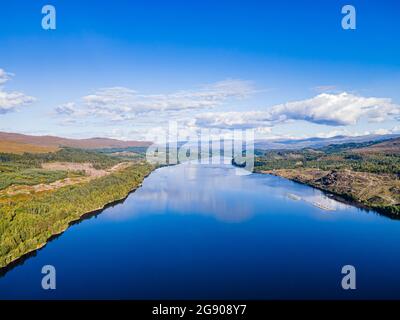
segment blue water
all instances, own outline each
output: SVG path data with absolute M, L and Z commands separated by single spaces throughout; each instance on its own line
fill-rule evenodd
M 0 299 L 18 298 L 41 299 L 81 298 L 140 299 L 272 299 L 344 298 L 348 299 L 371 298 L 400 298 L 400 222 L 386 218 L 375 213 L 337 202 L 315 189 L 273 176 L 256 174 L 244 176 L 237 174 L 237 169 L 229 165 L 207 165 L 183 164 L 177 166 L 158 169 L 145 180 L 142 187 L 128 197 L 125 202 L 105 210 L 100 214 L 72 226 L 63 234 L 0 278 Z M 56 269 L 56 290 L 45 291 L 41 287 L 41 267 L 52 264 Z M 356 290 L 343 290 L 341 286 L 341 267 L 349 264 L 356 268 Z M 332 211 L 322 210 L 313 205 L 314 200 L 336 209 Z M 298 201 L 288 198 L 288 192 L 303 197 Z

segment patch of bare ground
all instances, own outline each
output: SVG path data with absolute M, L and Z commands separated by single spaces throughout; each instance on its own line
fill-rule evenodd
M 326 171 L 315 169 L 298 168 L 300 169 L 282 169 L 262 171 L 262 173 L 272 174 L 306 184 L 310 185 L 323 190 L 354 200 L 370 207 L 388 207 L 400 205 L 400 181 L 397 176 L 389 174 L 376 174 L 364 172 L 358 172 L 347 170 L 335 171 L 337 170 Z
M 26 194 L 47 191 L 53 191 L 63 187 L 82 183 L 86 183 L 92 180 L 109 175 L 114 172 L 124 169 L 134 164 L 131 162 L 126 162 L 120 163 L 107 170 L 103 170 L 95 169 L 91 163 L 77 163 L 57 162 L 52 163 L 46 163 L 42 165 L 43 169 L 50 170 L 79 171 L 85 172 L 85 176 L 62 179 L 48 184 L 40 184 L 31 186 L 25 185 L 13 185 L 1 191 L 0 190 L 0 195 L 12 196 L 20 194 Z

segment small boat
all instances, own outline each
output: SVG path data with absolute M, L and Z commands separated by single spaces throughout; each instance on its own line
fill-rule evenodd
M 323 210 L 330 211 L 335 211 L 335 209 L 331 207 L 325 205 L 319 202 L 312 202 L 313 205 Z
M 301 197 L 297 195 L 289 193 L 287 195 L 288 199 L 289 198 L 293 200 L 299 201 L 300 199 L 301 201 Z

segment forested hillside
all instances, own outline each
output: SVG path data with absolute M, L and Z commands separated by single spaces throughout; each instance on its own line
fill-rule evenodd
M 4 267 L 11 262 L 31 251 L 42 247 L 51 236 L 60 233 L 66 229 L 71 222 L 77 220 L 84 214 L 103 208 L 107 204 L 122 199 L 139 186 L 143 180 L 154 168 L 143 160 L 127 162 L 115 156 L 113 157 L 97 152 L 66 148 L 53 153 L 37 154 L 0 154 L 0 268 Z M 102 174 L 86 178 L 87 172 L 83 171 L 63 170 L 49 170 L 44 168 L 51 168 L 51 164 L 59 164 L 68 168 L 67 164 L 73 168 L 85 163 L 85 167 Z M 42 188 L 36 188 L 39 183 Z
M 400 146 L 399 139 L 393 139 L 383 142 L 375 142 L 351 143 L 332 145 L 317 149 L 308 148 L 296 151 L 290 150 L 278 150 L 272 151 L 258 150 L 255 162 L 255 172 L 273 174 L 307 184 L 335 194 L 392 216 L 400 217 Z

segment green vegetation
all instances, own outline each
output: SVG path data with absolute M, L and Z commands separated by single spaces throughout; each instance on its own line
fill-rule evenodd
M 53 153 L 47 153 L 37 154 L 25 153 L 22 155 L 14 154 L 0 153 L 0 165 L 4 167 L 9 166 L 12 171 L 22 168 L 41 168 L 42 163 L 51 162 L 68 162 L 83 163 L 88 162 L 92 163 L 95 169 L 106 169 L 111 167 L 120 162 L 118 159 L 107 156 L 94 151 L 85 150 L 70 148 L 65 148 Z
M 117 157 L 122 160 L 137 161 L 141 161 L 145 160 L 145 155 L 147 148 L 148 147 L 129 147 L 127 148 L 116 148 L 96 149 L 95 151 L 102 154 L 108 155 L 113 157 Z
M 355 148 L 348 151 L 333 152 L 331 148 L 328 153 L 320 149 L 318 150 L 308 149 L 297 151 L 290 151 L 286 150 L 278 151 L 269 151 L 264 153 L 260 156 L 256 157 L 255 162 L 256 171 L 261 171 L 279 169 L 314 168 L 318 168 L 322 170 L 351 170 L 359 172 L 381 173 L 400 174 L 400 155 L 396 154 L 379 154 L 357 153 Z
M 95 149 L 96 152 L 98 152 L 106 154 L 112 154 L 122 152 L 131 152 L 143 155 L 146 153 L 147 149 L 147 147 L 128 147 L 126 148 L 109 148 Z
M 53 153 L 36 154 L 24 153 L 23 155 L 13 154 L 5 154 L 0 153 L 0 190 L 4 189 L 12 185 L 26 185 L 30 186 L 42 183 L 50 183 L 62 179 L 84 175 L 84 172 L 75 172 L 47 170 L 43 169 L 41 164 L 51 162 L 64 162 L 85 163 L 87 162 L 92 163 L 95 169 L 107 169 L 115 165 L 120 162 L 119 158 L 114 158 L 101 154 L 95 152 L 69 148 L 65 148 Z
M 292 150 L 257 151 L 255 161 L 255 172 L 269 173 L 307 184 L 340 196 L 346 199 L 351 200 L 391 216 L 400 217 L 400 146 L 395 139 L 383 142 L 350 143 L 339 145 L 332 145 L 318 149 L 312 149 L 308 148 L 296 151 Z
M 39 169 L 30 168 L 28 169 L 23 169 L 16 171 L 2 171 L 0 177 L 0 190 L 4 189 L 12 185 L 26 185 L 30 186 L 45 183 L 49 183 L 70 177 L 82 176 L 85 173 L 79 172 L 55 171 Z M 1 167 L 0 165 L 0 170 L 2 170 Z M 7 169 L 9 170 L 9 166 Z
M 43 164 L 54 162 L 83 163 L 90 163 L 95 169 L 104 170 L 109 169 L 124 161 L 120 156 L 110 156 L 105 153 L 69 148 L 65 148 L 53 153 L 34 154 L 26 153 L 21 155 L 0 153 L 0 265 L 0 269 L 25 254 L 43 246 L 50 237 L 64 231 L 72 221 L 78 220 L 85 214 L 102 208 L 108 204 L 126 197 L 130 191 L 138 187 L 143 180 L 154 168 L 148 163 L 141 161 L 126 163 L 117 170 L 113 170 L 100 177 L 79 179 L 73 184 L 58 184 L 55 188 L 33 189 L 25 188 L 23 192 L 13 193 L 1 192 L 6 188 L 12 185 L 34 186 L 40 184 L 47 184 L 71 177 L 85 176 L 85 172 L 74 171 L 47 170 L 42 168 Z
M 44 192 L 33 194 L 26 194 L 8 198 L 4 196 L 0 201 L 0 267 L 4 267 L 9 263 L 27 253 L 44 245 L 50 237 L 65 230 L 71 222 L 78 219 L 84 214 L 102 208 L 107 204 L 123 198 L 132 190 L 138 187 L 146 175 L 150 173 L 153 168 L 148 164 L 138 164 L 104 177 L 93 180 L 89 183 L 69 186 L 57 190 L 53 192 Z

